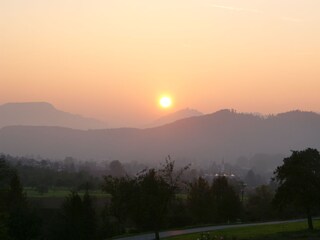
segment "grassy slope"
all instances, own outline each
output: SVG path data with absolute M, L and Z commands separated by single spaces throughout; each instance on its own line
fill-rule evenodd
M 211 232 L 211 237 L 216 236 L 224 236 L 228 238 L 226 239 L 231 239 L 233 237 L 237 237 L 237 239 L 320 239 L 319 231 L 316 231 L 314 233 L 310 233 L 306 231 L 307 226 L 306 222 L 300 222 L 296 223 L 289 223 L 273 225 L 254 226 L 246 227 L 241 227 L 228 229 L 218 230 Z M 200 237 L 200 233 L 194 233 L 196 234 L 191 234 L 174 237 L 168 238 L 166 239 L 175 240 L 196 240 Z M 320 219 L 313 222 L 315 227 L 318 230 L 320 229 Z

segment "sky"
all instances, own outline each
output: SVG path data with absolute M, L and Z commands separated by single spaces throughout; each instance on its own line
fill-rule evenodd
M 220 109 L 231 108 L 243 112 L 277 113 L 297 109 L 320 112 L 320 0 L 140 0 L 12 0 L 8 1 L 0 0 L 0 103 L 43 101 L 49 102 L 62 110 L 104 120 L 112 126 L 142 126 L 170 112 L 189 107 L 207 113 L 215 112 Z M 173 106 L 166 110 L 159 107 L 158 101 L 161 95 L 172 96 Z

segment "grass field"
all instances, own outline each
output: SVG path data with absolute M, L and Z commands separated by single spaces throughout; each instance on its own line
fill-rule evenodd
M 41 209 L 43 208 L 48 209 L 56 209 L 60 208 L 65 200 L 66 197 L 71 193 L 71 189 L 62 188 L 48 189 L 50 190 L 46 193 L 40 194 L 39 192 L 32 188 L 24 188 L 24 192 L 25 191 L 30 202 L 31 203 Z M 95 202 L 96 207 L 98 208 L 102 208 L 105 206 L 106 202 L 110 201 L 111 197 L 110 194 L 107 194 L 101 191 L 89 191 L 90 194 L 93 198 Z M 81 198 L 83 196 L 85 192 L 83 191 L 77 191 Z
M 317 231 L 310 232 L 306 230 L 307 226 L 306 222 L 288 223 L 272 225 L 267 225 L 244 227 L 237 227 L 228 229 L 218 230 L 209 233 L 211 237 L 217 236 L 220 240 L 220 237 L 225 237 L 222 239 L 235 239 L 239 240 L 250 239 L 256 239 L 281 240 L 288 240 L 294 239 L 298 240 L 307 239 L 313 240 L 320 239 L 320 220 L 314 220 L 314 226 Z M 201 233 L 197 233 L 193 234 L 183 235 L 175 237 L 167 238 L 165 239 L 172 240 L 196 240 L 200 238 Z
M 27 197 L 32 198 L 64 198 L 70 194 L 71 190 L 67 189 L 48 189 L 50 190 L 46 193 L 41 194 L 37 191 L 31 188 L 26 188 L 24 189 L 27 195 Z M 101 191 L 89 191 L 90 195 L 95 197 L 98 198 L 110 198 L 110 194 L 107 194 Z M 79 195 L 82 196 L 84 193 L 84 191 L 78 191 Z

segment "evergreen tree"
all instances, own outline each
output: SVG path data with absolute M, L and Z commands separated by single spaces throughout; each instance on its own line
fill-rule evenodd
M 63 204 L 59 215 L 56 220 L 57 222 L 53 225 L 54 229 L 53 233 L 54 235 L 54 239 L 71 240 L 81 240 L 96 239 L 96 223 L 95 212 L 92 199 L 89 194 L 87 189 L 82 200 L 77 192 L 71 192 L 69 196 L 65 200 Z
M 89 195 L 88 188 L 87 188 L 85 193 L 83 197 L 82 205 L 83 205 L 82 209 L 83 213 L 83 220 L 82 224 L 84 239 L 96 239 L 97 226 L 96 215 L 95 211 L 92 197 Z
M 56 231 L 56 239 L 71 240 L 80 240 L 84 239 L 82 235 L 82 230 L 83 232 L 82 225 L 82 201 L 79 195 L 75 192 L 71 192 L 69 196 L 65 200 L 62 206 L 61 211 L 58 217 L 57 223 L 54 227 Z
M 217 177 L 213 182 L 211 189 L 212 197 L 213 215 L 215 218 L 216 222 L 226 222 L 233 221 L 240 217 L 241 211 L 241 202 L 239 197 L 235 191 L 232 186 L 230 186 L 226 177 Z
M 210 185 L 204 178 L 200 177 L 197 180 L 190 184 L 187 201 L 188 203 L 188 207 L 195 222 L 196 223 L 209 223 L 212 218 L 212 211 L 209 211 L 212 207 L 210 191 Z
M 7 201 L 8 214 L 7 223 L 9 236 L 14 239 L 19 240 L 24 240 L 33 239 L 38 236 L 39 232 L 40 221 L 32 210 L 29 206 L 26 196 L 23 191 L 18 175 L 14 173 L 11 179 L 10 188 L 8 192 L 6 201 Z
M 8 220 L 8 216 L 7 199 L 7 195 L 9 187 L 9 178 L 11 170 L 8 165 L 7 165 L 3 156 L 1 157 L 0 158 L 0 239 L 6 240 L 9 239 L 7 222 Z

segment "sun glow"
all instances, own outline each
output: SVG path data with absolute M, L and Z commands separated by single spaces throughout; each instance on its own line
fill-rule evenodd
M 168 108 L 172 105 L 172 101 L 170 97 L 166 96 L 165 96 L 161 97 L 161 98 L 159 102 L 161 107 L 164 108 Z

